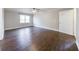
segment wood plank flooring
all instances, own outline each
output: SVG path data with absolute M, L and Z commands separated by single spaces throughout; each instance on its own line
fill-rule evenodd
M 75 43 L 75 38 L 73 36 L 58 32 L 54 31 L 41 28 L 37 27 L 27 27 L 29 28 L 25 28 L 12 30 L 5 31 L 5 35 L 2 46 L 1 50 L 4 51 L 77 51 L 78 49 Z

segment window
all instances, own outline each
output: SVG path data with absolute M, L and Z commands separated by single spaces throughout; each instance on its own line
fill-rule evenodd
M 28 15 L 20 15 L 20 23 L 30 23 L 30 16 Z

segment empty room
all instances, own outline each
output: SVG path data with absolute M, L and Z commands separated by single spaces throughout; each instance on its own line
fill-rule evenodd
M 78 41 L 76 38 L 77 37 L 76 28 L 77 24 L 76 26 L 77 18 L 78 16 L 75 14 L 79 11 L 78 9 L 70 8 L 2 8 L 4 9 L 0 9 L 0 19 L 1 17 L 0 22 L 0 50 L 3 51 L 78 51 L 79 48 Z

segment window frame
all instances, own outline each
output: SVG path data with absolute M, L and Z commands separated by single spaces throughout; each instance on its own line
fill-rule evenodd
M 29 22 L 26 22 L 26 17 L 25 19 L 25 22 L 23 23 L 22 23 L 19 21 L 21 25 L 22 24 L 32 23 L 31 22 L 31 15 L 29 14 L 19 13 L 19 20 L 22 20 L 20 19 L 20 15 L 24 15 L 26 16 L 24 17 L 29 16 Z

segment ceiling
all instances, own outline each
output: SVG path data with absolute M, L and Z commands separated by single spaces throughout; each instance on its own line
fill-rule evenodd
M 4 10 L 12 11 L 14 12 L 27 13 L 32 14 L 32 8 L 4 8 Z M 52 11 L 58 11 L 64 9 L 70 9 L 68 8 L 37 8 L 40 9 L 41 12 L 45 12 Z

